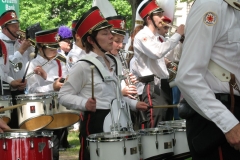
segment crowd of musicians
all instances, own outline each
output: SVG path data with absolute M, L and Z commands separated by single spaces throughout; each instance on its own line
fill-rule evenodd
M 172 26 L 175 1 L 163 0 L 143 0 L 137 8 L 135 27 L 124 49 L 123 42 L 126 32 L 126 22 L 124 16 L 118 15 L 108 0 L 94 0 L 92 8 L 83 14 L 81 18 L 72 21 L 72 29 L 65 26 L 53 29 L 35 31 L 33 41 L 26 31 L 23 39 L 19 38 L 19 20 L 14 10 L 5 11 L 0 17 L 0 23 L 2 30 L 0 34 L 1 53 L 0 66 L 0 74 L 2 83 L 7 83 L 10 87 L 10 92 L 3 90 L 5 95 L 12 95 L 13 105 L 17 104 L 15 96 L 23 94 L 45 93 L 57 91 L 59 103 L 69 109 L 81 111 L 79 140 L 81 145 L 79 156 L 79 160 L 87 160 L 91 158 L 87 145 L 87 137 L 92 134 L 115 131 L 131 131 L 141 129 L 158 127 L 159 122 L 186 119 L 186 130 L 188 144 L 193 160 L 236 160 L 240 158 L 240 92 L 239 88 L 240 82 L 240 40 L 239 36 L 240 26 L 240 5 L 239 0 L 196 0 L 192 6 L 185 25 L 178 26 L 169 38 L 165 38 Z M 0 118 L 0 132 L 12 128 L 19 128 L 17 108 L 11 114 L 11 121 L 6 125 Z M 59 159 L 59 142 L 63 129 L 54 131 L 54 141 L 53 160 Z M 122 108 L 123 112 L 120 117 L 120 122 L 114 123 L 113 113 L 115 105 Z M 181 98 L 179 108 L 153 108 L 156 106 L 178 104 Z M 16 65 L 20 62 L 22 66 L 16 73 Z M 130 115 L 124 114 L 126 109 Z

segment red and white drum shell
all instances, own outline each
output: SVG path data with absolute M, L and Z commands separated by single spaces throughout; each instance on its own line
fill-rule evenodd
M 93 160 L 139 160 L 140 158 L 139 149 L 138 145 L 139 137 L 137 133 L 136 132 L 120 131 L 116 131 L 114 132 L 109 132 L 96 134 L 92 134 L 87 137 L 88 145 L 89 145 L 90 159 Z
M 161 126 L 162 127 L 152 128 L 148 128 L 139 130 L 138 133 L 141 137 L 140 144 L 142 151 L 141 157 L 144 159 L 149 159 L 156 158 L 161 159 L 172 156 L 173 154 L 173 143 L 172 141 L 173 137 L 173 133 L 174 133 L 173 129 L 169 127 Z
M 54 133 L 46 131 L 38 132 L 17 131 L 15 132 L 9 132 L 1 133 L 0 136 L 0 151 L 1 159 L 6 160 L 52 160 L 52 151 L 53 143 L 51 139 L 53 134 Z
M 53 115 L 52 102 L 52 95 L 48 93 L 37 93 L 35 94 L 28 94 L 20 95 L 16 96 L 16 101 L 17 99 L 18 104 L 25 104 L 21 106 L 23 107 L 18 107 L 18 114 L 19 126 L 21 129 L 25 129 L 31 131 L 35 131 L 43 128 L 52 122 L 53 118 L 52 113 Z
M 10 95 L 3 95 L 1 96 L 0 97 L 0 109 L 2 108 L 6 108 L 10 106 L 12 106 L 12 99 Z M 7 123 L 9 123 L 11 119 L 11 110 L 7 110 L 7 111 L 0 112 L 0 118 Z

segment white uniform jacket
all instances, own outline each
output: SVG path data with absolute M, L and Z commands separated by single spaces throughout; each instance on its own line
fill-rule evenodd
M 47 73 L 47 77 L 45 81 L 40 75 L 35 74 L 29 78 L 28 77 L 27 83 L 28 93 L 34 93 L 43 92 L 54 91 L 53 87 L 54 79 L 59 78 L 59 76 L 62 75 L 61 77 L 65 78 L 67 74 L 67 71 L 65 63 L 61 62 L 60 63 L 61 69 L 59 66 L 56 60 L 53 60 L 41 68 L 43 68 L 45 71 Z M 47 62 L 48 61 L 41 56 L 39 54 L 36 58 L 31 61 L 30 62 L 29 70 L 28 71 L 27 75 L 33 72 L 36 67 L 41 65 Z M 59 72 L 59 71 L 62 71 L 61 75 Z
M 200 114 L 206 118 L 212 121 L 225 133 L 232 129 L 239 122 L 234 116 L 220 101 L 216 99 L 214 93 L 230 93 L 228 82 L 222 82 L 210 73 L 208 69 L 209 60 L 211 59 L 219 65 L 236 75 L 236 81 L 239 87 L 240 85 L 240 18 L 240 12 L 230 6 L 222 0 L 197 0 L 193 5 L 187 19 L 185 31 L 185 37 L 181 59 L 176 79 L 175 78 L 176 83 L 187 102 Z M 236 96 L 240 94 L 234 90 Z
M 86 52 L 79 47 L 75 44 L 73 44 L 73 47 L 70 51 L 67 56 L 67 62 L 69 67 L 72 67 L 82 56 L 86 55 Z
M 6 35 L 0 32 L 0 39 L 2 39 L 5 43 L 7 48 L 9 60 L 16 64 L 17 63 L 21 62 L 22 64 L 22 69 L 17 72 L 14 71 L 14 68 L 12 64 L 9 64 L 9 76 L 13 78 L 14 79 L 19 79 L 23 78 L 24 73 L 26 68 L 26 64 L 28 63 L 29 59 L 29 54 L 34 51 L 34 48 L 32 46 L 27 49 L 24 53 L 23 56 L 18 50 L 20 47 L 21 43 L 17 40 L 13 41 L 9 39 Z
M 62 105 L 66 106 L 67 108 L 80 110 L 82 111 L 86 111 L 85 105 L 87 101 L 92 95 L 92 88 L 91 84 L 92 84 L 90 64 L 88 62 L 80 61 L 74 65 L 71 69 L 67 80 L 62 87 L 58 95 L 59 101 Z M 102 78 L 96 68 L 94 68 L 94 96 L 96 99 L 96 105 L 97 109 L 110 109 L 110 105 L 112 101 L 116 98 L 116 86 L 113 81 L 107 82 L 103 82 Z M 103 57 L 99 56 L 93 52 L 90 52 L 88 55 L 92 56 L 98 59 L 102 63 L 104 67 L 112 78 L 116 80 L 115 68 L 116 70 L 115 64 L 111 58 L 107 56 L 106 57 L 110 63 L 110 66 L 112 69 L 111 73 L 108 69 L 104 61 Z M 128 103 L 132 110 L 136 110 L 137 101 L 124 97 L 124 100 Z
M 155 75 L 161 79 L 165 79 L 168 78 L 168 74 L 164 59 L 163 57 L 178 44 L 179 39 L 180 41 L 181 35 L 177 33 L 176 33 L 170 38 L 165 42 L 161 43 L 159 39 L 158 38 L 159 34 L 155 33 L 155 35 L 147 26 L 143 26 L 145 27 L 136 34 L 134 41 L 134 62 L 130 62 L 134 65 L 131 67 L 131 71 L 138 77 L 141 76 L 145 76 L 154 74 Z M 138 89 L 138 94 L 142 94 L 143 89 L 145 85 L 139 84 Z

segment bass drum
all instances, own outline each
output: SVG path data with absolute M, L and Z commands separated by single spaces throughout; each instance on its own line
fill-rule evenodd
M 188 145 L 186 133 L 186 120 L 176 120 L 174 121 L 165 121 L 159 122 L 159 126 L 165 126 L 170 127 L 174 129 L 174 156 L 170 157 L 167 159 L 165 160 L 179 160 L 186 159 L 190 157 L 191 157 L 190 151 Z
M 53 133 L 47 131 L 31 132 L 20 130 L 15 130 L 12 132 L 5 132 L 0 134 L 0 151 L 1 159 L 4 160 L 52 160 L 52 150 L 53 144 L 51 140 Z
M 59 105 L 58 98 L 58 92 L 53 92 L 51 93 L 52 97 L 53 115 L 53 120 L 50 124 L 45 127 L 45 129 L 59 129 L 63 128 L 68 127 L 74 124 L 80 120 L 80 111 L 78 110 L 72 110 L 68 109 L 64 106 L 60 104 Z
M 90 157 L 91 160 L 139 160 L 140 158 L 138 144 L 139 137 L 136 132 L 114 131 L 116 132 L 109 132 L 96 134 L 92 134 L 87 137 L 88 145 L 89 145 Z
M 52 114 L 53 113 L 52 108 L 52 98 L 51 94 L 38 93 L 36 94 L 28 94 L 20 95 L 16 96 L 16 101 L 17 99 L 18 104 L 25 104 L 21 106 L 23 107 L 18 107 L 18 114 L 19 126 L 21 129 L 25 129 L 31 131 L 35 131 L 43 128 L 49 124 L 53 119 Z
M 8 106 L 12 106 L 12 100 L 11 96 L 7 95 L 3 96 L 0 96 L 0 109 L 10 107 Z M 7 111 L 0 112 L 0 118 L 3 119 L 3 120 L 5 123 L 9 123 L 11 119 L 11 110 L 7 110 Z

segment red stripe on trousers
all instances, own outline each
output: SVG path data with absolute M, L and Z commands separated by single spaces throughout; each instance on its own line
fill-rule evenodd
M 152 101 L 150 91 L 150 84 L 147 84 L 147 93 L 149 104 L 149 106 L 152 106 Z M 153 122 L 153 110 L 151 107 L 150 112 L 150 117 L 151 127 L 152 129 L 154 125 Z

